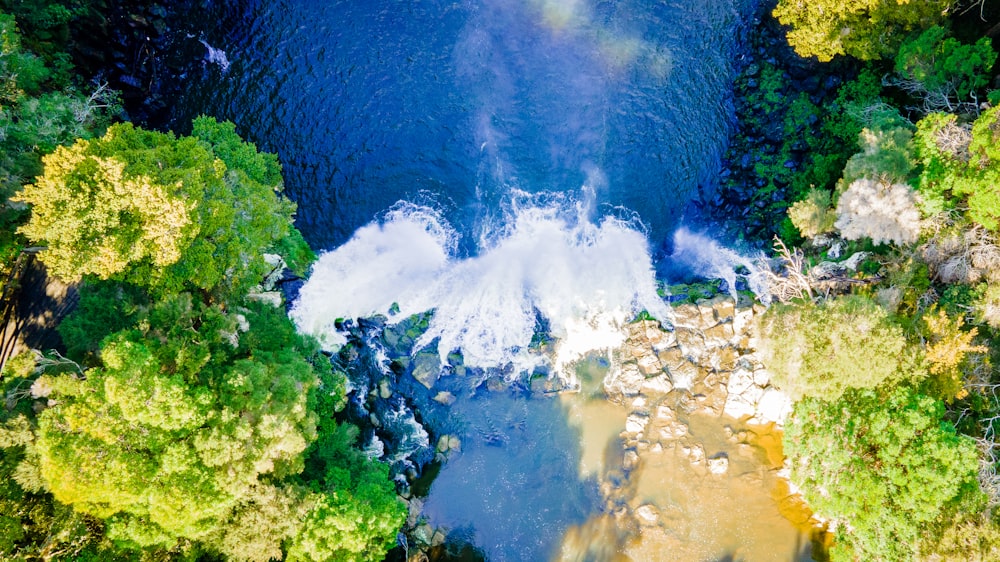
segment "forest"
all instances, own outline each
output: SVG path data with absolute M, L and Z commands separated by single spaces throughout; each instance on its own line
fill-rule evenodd
M 123 119 L 122 100 L 108 85 L 87 81 L 73 66 L 71 28 L 99 8 L 84 0 L 26 2 L 0 1 L 0 289 L 6 300 L 17 291 L 16 274 L 32 258 L 42 262 L 50 274 L 79 287 L 79 303 L 58 327 L 63 349 L 7 357 L 0 379 L 0 556 L 17 560 L 383 560 L 408 515 L 386 466 L 358 450 L 358 429 L 337 416 L 346 401 L 345 377 L 311 338 L 297 333 L 274 286 L 283 269 L 304 276 L 315 256 L 294 224 L 295 204 L 284 196 L 279 160 L 238 136 L 235 124 L 200 116 L 187 136 L 144 129 Z M 783 436 L 793 481 L 832 536 L 828 557 L 835 561 L 1000 560 L 1000 474 L 1000 375 L 994 365 L 1000 363 L 1000 86 L 988 6 L 981 1 L 781 0 L 764 15 L 796 54 L 752 61 L 736 79 L 738 125 L 727 158 L 734 170 L 719 188 L 722 198 L 751 211 L 735 229 L 747 242 L 771 246 L 770 290 L 775 301 L 758 325 L 760 351 L 775 383 L 796 402 Z M 820 95 L 797 85 L 792 57 L 800 57 L 835 85 Z

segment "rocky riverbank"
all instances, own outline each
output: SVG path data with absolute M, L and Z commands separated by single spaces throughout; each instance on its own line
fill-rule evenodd
M 839 138 L 831 138 L 827 114 L 845 112 L 838 102 L 842 85 L 858 76 L 859 66 L 853 59 L 839 58 L 831 63 L 820 63 L 813 58 L 802 58 L 788 45 L 783 27 L 770 15 L 777 1 L 765 0 L 758 5 L 757 14 L 748 25 L 745 48 L 736 62 L 737 72 L 733 89 L 736 122 L 720 172 L 718 189 L 712 193 L 704 193 L 697 211 L 729 240 L 745 240 L 752 243 L 768 245 L 775 233 L 792 242 L 798 235 L 786 220 L 785 210 L 811 186 L 824 187 L 837 179 L 856 138 L 846 139 L 847 155 L 835 153 L 846 149 Z
M 580 461 L 597 474 L 603 507 L 590 520 L 569 530 L 561 548 L 560 559 L 651 559 L 668 548 L 680 560 L 700 560 L 732 555 L 744 560 L 807 559 L 813 542 L 822 535 L 821 527 L 790 484 L 781 448 L 781 427 L 792 406 L 788 398 L 770 383 L 770 377 L 754 352 L 753 319 L 764 307 L 719 296 L 676 306 L 674 330 L 664 330 L 657 321 L 645 320 L 630 323 L 626 344 L 613 353 L 613 364 L 603 382 L 603 392 L 595 397 L 580 393 L 535 392 L 535 399 L 562 401 L 571 423 L 579 424 L 584 458 L 593 447 L 597 461 Z M 408 528 L 408 560 L 449 559 L 451 529 L 437 525 L 422 513 L 424 499 L 410 496 Z M 438 462 L 462 455 L 462 442 L 456 435 L 441 435 L 434 441 Z

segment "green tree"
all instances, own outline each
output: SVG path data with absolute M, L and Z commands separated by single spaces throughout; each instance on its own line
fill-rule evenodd
M 28 238 L 47 247 L 38 256 L 55 275 L 72 281 L 88 275 L 125 280 L 163 294 L 194 288 L 219 295 L 240 294 L 262 278 L 269 268 L 261 255 L 290 234 L 294 204 L 276 194 L 281 189 L 280 168 L 275 157 L 258 153 L 255 147 L 240 140 L 231 124 L 221 124 L 210 118 L 198 118 L 191 137 L 145 131 L 128 124 L 113 125 L 101 139 L 79 142 L 68 148 L 61 147 L 44 159 L 45 173 L 33 184 L 25 187 L 15 200 L 33 205 L 31 219 L 21 230 Z
M 808 398 L 797 403 L 790 421 L 785 427 L 784 448 L 791 461 L 792 481 L 800 486 L 809 505 L 817 514 L 836 522 L 837 542 L 832 553 L 834 560 L 900 561 L 916 559 L 921 539 L 932 543 L 957 512 L 979 512 L 986 502 L 977 482 L 978 462 L 977 450 L 973 440 L 956 434 L 954 427 L 943 421 L 944 407 L 940 401 L 918 394 L 904 385 L 896 388 L 850 390 L 835 402 Z
M 881 59 L 894 53 L 908 32 L 929 27 L 941 21 L 947 8 L 952 4 L 952 0 L 779 0 L 773 14 L 782 24 L 791 28 L 787 33 L 788 42 L 802 57 L 815 56 L 822 62 L 830 61 L 834 56 L 847 54 L 863 60 Z
M 835 401 L 847 390 L 853 388 L 872 388 L 885 383 L 892 383 L 923 375 L 916 350 L 907 343 L 902 328 L 892 322 L 887 312 L 868 298 L 853 296 L 827 300 L 820 304 L 773 305 L 760 321 L 760 344 L 763 362 L 772 374 L 774 382 L 794 399 L 806 396 Z
M 282 311 L 261 304 L 239 314 L 204 305 L 183 294 L 155 305 L 139 323 L 139 328 L 122 332 L 106 340 L 101 352 L 102 367 L 89 370 L 85 379 L 71 376 L 40 377 L 33 388 L 53 405 L 39 414 L 35 446 L 38 473 L 55 499 L 85 514 L 107 520 L 110 536 L 142 546 L 171 546 L 180 538 L 209 541 L 223 528 L 234 509 L 253 498 L 269 480 L 294 474 L 302 470 L 302 453 L 315 437 L 315 416 L 307 406 L 307 397 L 317 382 L 317 367 L 305 359 L 316 355 L 315 344 L 297 335 Z
M 918 189 L 924 201 L 925 213 L 943 211 L 964 202 L 971 220 L 994 232 L 1000 229 L 1000 107 L 994 107 L 982 113 L 972 125 L 971 130 L 958 124 L 956 115 L 932 114 L 918 122 L 915 143 L 923 168 L 918 184 Z
M 95 133 L 103 130 L 117 106 L 115 93 L 99 86 L 92 95 L 83 95 L 70 88 L 66 79 L 54 80 L 55 71 L 33 52 L 23 47 L 21 35 L 12 16 L 0 11 L 0 246 L 0 279 L 6 279 L 9 268 L 25 243 L 24 237 L 16 233 L 16 229 L 27 220 L 28 213 L 24 205 L 9 200 L 16 190 L 41 172 L 41 156 L 58 146 L 72 142 L 78 138 L 89 138 Z M 49 56 L 49 63 L 61 57 Z
M 956 39 L 948 36 L 948 31 L 938 25 L 928 29 L 918 36 L 902 43 L 895 59 L 895 69 L 902 79 L 896 83 L 911 94 L 923 100 L 925 112 L 940 111 L 957 111 L 963 107 L 963 103 L 974 98 L 976 93 L 989 82 L 989 72 L 996 60 L 996 54 L 993 50 L 989 39 L 983 38 L 971 45 L 961 43 Z
M 788 215 L 794 225 L 799 231 L 803 237 L 811 238 L 834 230 L 834 224 L 837 218 L 831 206 L 831 197 L 830 192 L 823 189 L 811 189 L 804 199 L 793 204 L 788 211 Z

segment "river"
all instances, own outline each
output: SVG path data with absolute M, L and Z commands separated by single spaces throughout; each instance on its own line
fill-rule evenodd
M 181 26 L 206 52 L 201 67 L 190 72 L 171 123 L 179 132 L 198 113 L 234 121 L 242 135 L 282 160 L 287 195 L 298 203 L 297 224 L 313 247 L 325 251 L 291 312 L 297 323 L 332 349 L 346 340 L 336 320 L 381 314 L 393 323 L 428 310 L 436 311 L 414 350 L 426 348 L 420 359 L 376 359 L 370 383 L 382 376 L 399 384 L 392 398 L 398 412 L 415 408 L 431 436 L 454 435 L 461 444 L 441 470 L 426 499 L 424 516 L 480 550 L 489 560 L 604 559 L 612 555 L 592 554 L 593 540 L 575 556 L 571 544 L 603 520 L 601 456 L 619 446 L 626 413 L 606 404 L 579 369 L 594 362 L 613 370 L 613 350 L 624 341 L 623 325 L 641 311 L 668 324 L 671 312 L 657 289 L 657 272 L 669 270 L 675 229 L 696 217 L 700 198 L 710 197 L 732 122 L 731 83 L 740 35 L 754 7 L 750 0 L 408 0 L 244 0 L 208 4 L 204 17 Z M 561 378 L 562 387 L 581 389 L 576 398 L 542 399 L 526 389 L 531 374 Z M 670 491 L 683 488 L 684 472 L 663 461 L 640 484 Z M 425 360 L 443 371 L 432 391 L 398 374 Z M 717 550 L 694 550 L 691 560 L 733 553 L 733 540 L 719 540 Z M 768 550 L 765 536 L 750 552 L 798 552 L 797 545 Z M 434 453 L 425 433 L 411 442 Z M 412 414 L 400 413 L 409 425 L 417 424 Z M 714 532 L 721 537 L 736 531 L 721 527 Z M 433 399 L 451 392 L 454 402 Z M 636 560 L 653 556 L 639 548 Z M 453 375 L 468 368 L 471 379 Z M 554 344 L 538 343 L 543 332 Z

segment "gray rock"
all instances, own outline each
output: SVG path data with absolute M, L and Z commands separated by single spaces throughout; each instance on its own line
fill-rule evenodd
M 439 378 L 441 367 L 440 360 L 437 353 L 427 350 L 419 352 L 412 357 L 412 368 L 411 375 L 419 382 L 429 389 L 431 389 Z

